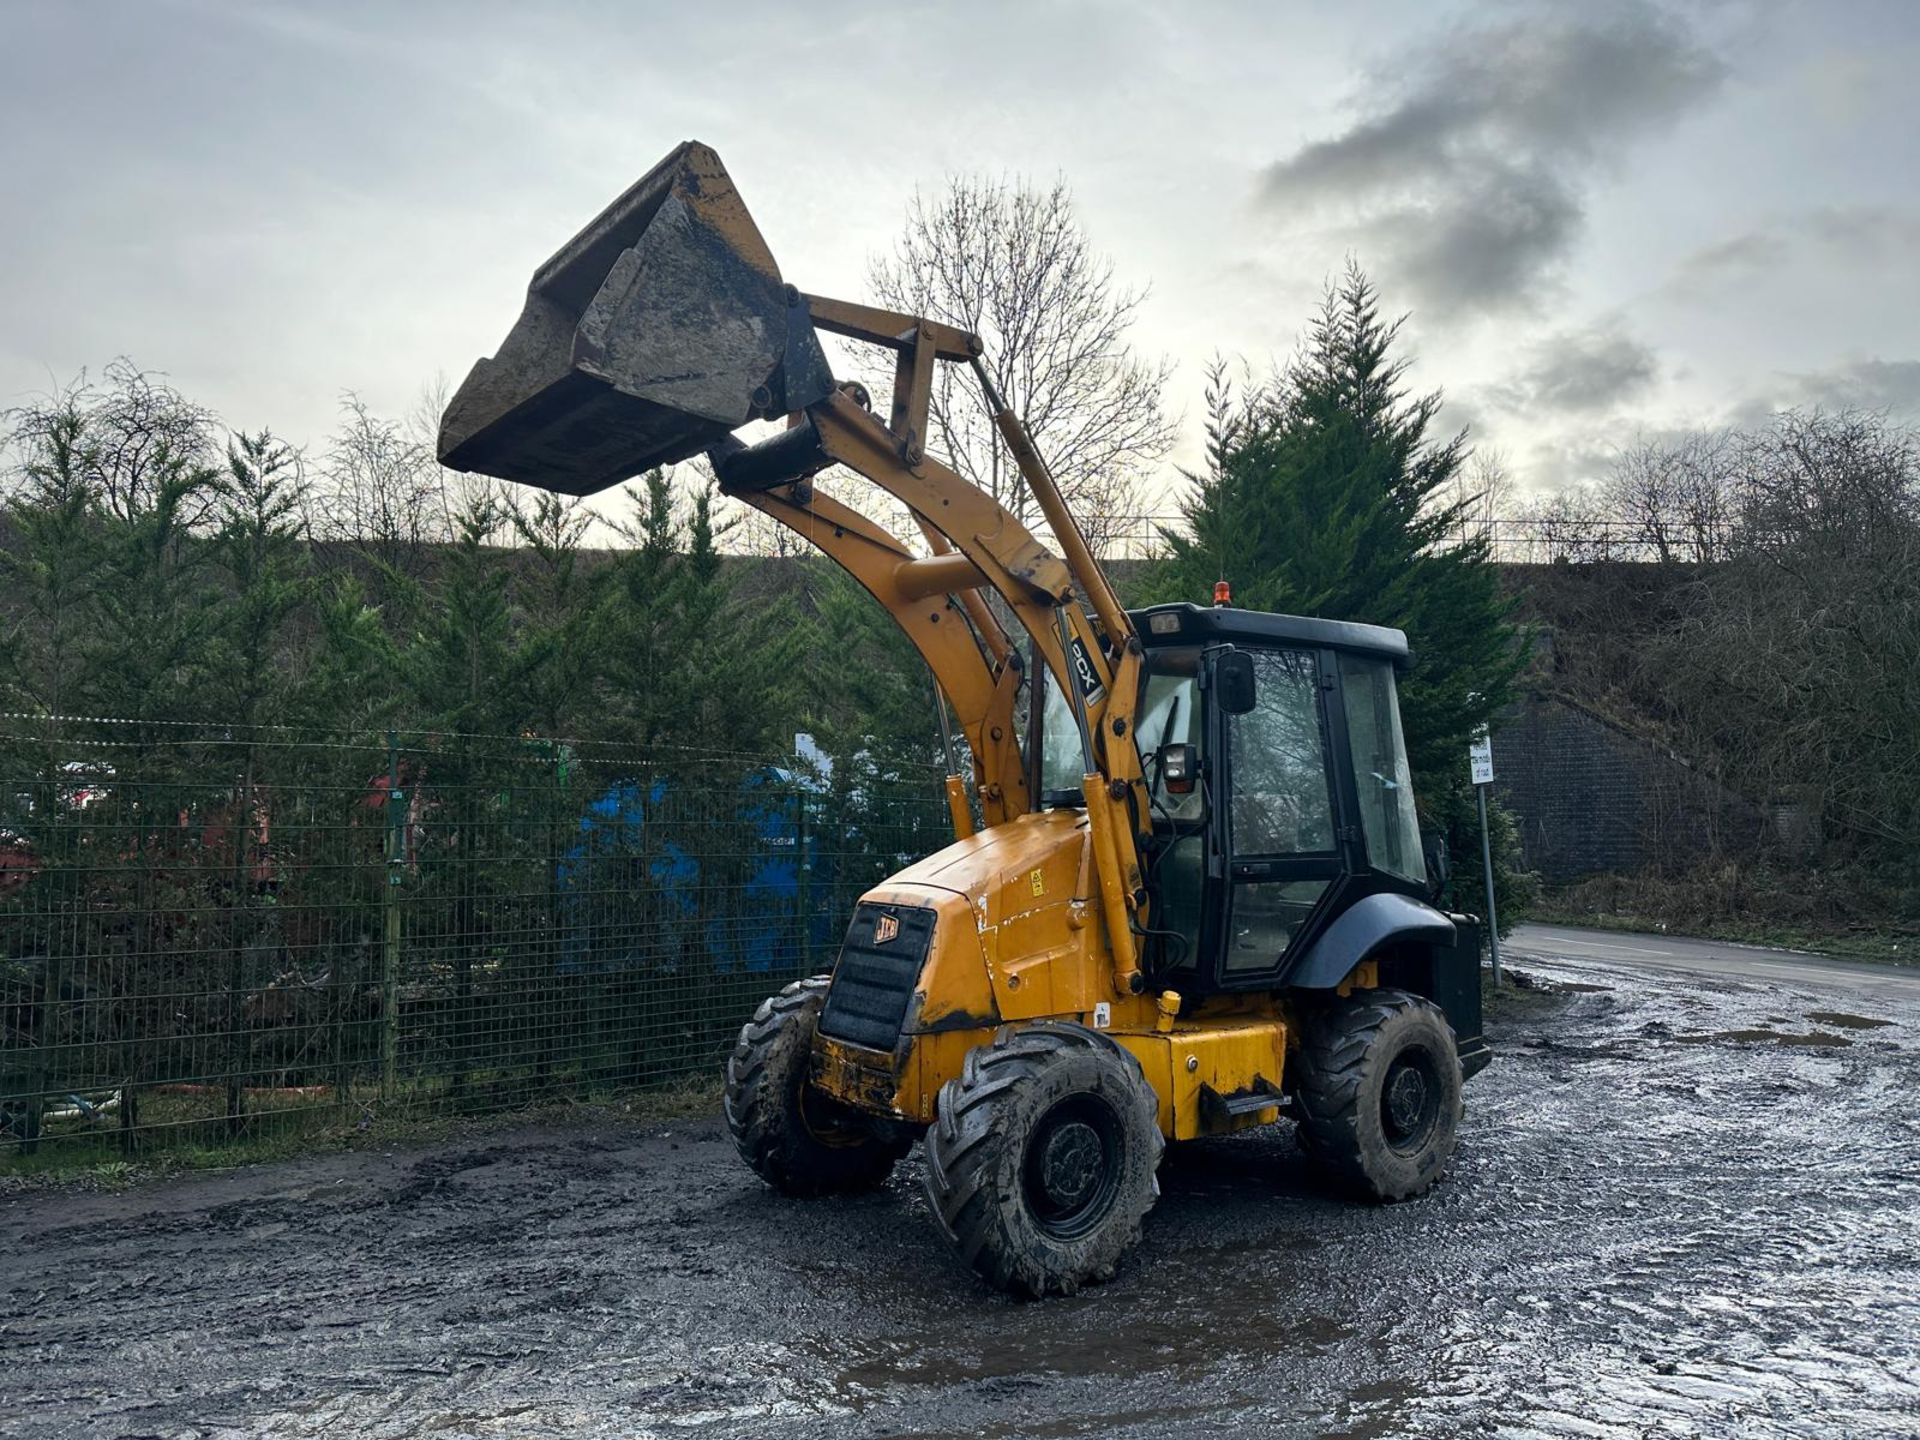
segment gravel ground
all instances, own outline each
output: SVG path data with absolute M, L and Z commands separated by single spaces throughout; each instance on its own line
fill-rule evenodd
M 985 1291 L 941 1249 L 919 1196 L 916 1161 L 876 1197 L 813 1204 L 778 1199 L 741 1168 L 717 1123 L 640 1127 L 602 1117 L 562 1128 L 493 1129 L 450 1143 L 193 1176 L 114 1195 L 31 1191 L 0 1202 L 0 1434 L 21 1437 L 468 1437 L 1097 1436 L 1914 1437 L 1920 1428 L 1920 988 L 1641 973 L 1599 960 L 1524 961 L 1563 991 L 1525 1001 L 1492 1028 L 1497 1063 L 1469 1085 L 1463 1146 L 1451 1181 L 1420 1202 L 1377 1210 L 1340 1203 L 1317 1189 L 1286 1127 L 1171 1150 L 1145 1244 L 1116 1283 L 1069 1300 L 1024 1305 Z

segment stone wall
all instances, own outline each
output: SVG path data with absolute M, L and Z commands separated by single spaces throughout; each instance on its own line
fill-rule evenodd
M 1526 864 L 1553 885 L 1602 871 L 1631 872 L 1651 867 L 1683 869 L 1707 858 L 1750 854 L 1762 841 L 1766 822 L 1759 810 L 1658 746 L 1563 698 L 1537 694 L 1519 701 L 1494 729 L 1496 789 L 1515 817 Z

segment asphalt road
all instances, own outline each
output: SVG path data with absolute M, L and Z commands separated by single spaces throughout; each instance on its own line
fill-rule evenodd
M 1744 980 L 1761 979 L 1854 989 L 1871 993 L 1920 989 L 1920 966 L 1856 962 L 1798 951 L 1765 948 L 1728 942 L 1544 925 L 1520 925 L 1503 945 L 1503 953 L 1534 959 L 1587 961 L 1634 968 L 1716 975 Z
M 1068 1300 L 1025 1305 L 985 1291 L 936 1243 L 910 1160 L 880 1195 L 809 1204 L 777 1198 L 743 1170 L 716 1122 L 646 1127 L 602 1112 L 571 1124 L 484 1129 L 452 1142 L 194 1176 L 121 1194 L 22 1193 L 0 1198 L 0 1433 L 20 1439 L 551 1440 L 785 1437 L 1235 1437 L 1906 1440 L 1920 1434 L 1920 1001 L 1909 976 L 1772 956 L 1745 964 L 1671 940 L 1535 930 L 1513 947 L 1537 986 L 1504 996 L 1490 1028 L 1497 1061 L 1471 1083 L 1461 1151 L 1449 1180 L 1422 1201 L 1382 1209 L 1347 1205 L 1322 1191 L 1285 1127 L 1170 1150 L 1145 1243 L 1115 1283 Z

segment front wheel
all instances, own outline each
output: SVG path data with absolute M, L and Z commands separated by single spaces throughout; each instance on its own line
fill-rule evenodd
M 764 1002 L 743 1029 L 725 1069 L 724 1111 L 731 1135 L 742 1158 L 764 1181 L 785 1195 L 805 1197 L 870 1190 L 883 1183 L 912 1141 L 815 1089 L 809 1082 L 809 1062 L 818 1019 L 830 982 L 827 976 L 798 980 Z
M 1066 1293 L 1109 1279 L 1141 1235 L 1142 1221 L 1159 1194 L 1155 1172 L 1163 1149 L 1155 1096 L 1136 1060 L 1108 1037 L 1068 1024 L 1037 1024 L 1003 1033 L 967 1055 L 962 1074 L 940 1090 L 937 1120 L 925 1139 L 925 1190 L 941 1230 L 975 1271 L 998 1289 L 1032 1297 Z
M 1421 1194 L 1442 1178 L 1454 1154 L 1462 1108 L 1462 1072 L 1453 1033 L 1443 1013 L 1429 1001 L 1400 990 L 1365 991 L 1331 1005 L 1308 1020 L 1294 1076 L 1302 1147 L 1342 1188 L 1372 1201 L 1398 1201 Z

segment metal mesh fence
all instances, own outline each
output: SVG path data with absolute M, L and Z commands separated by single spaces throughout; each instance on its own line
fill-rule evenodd
M 0 1166 L 63 1146 L 120 1150 L 203 1144 L 305 1123 L 340 1124 L 418 1108 L 484 1111 L 658 1083 L 712 1067 L 751 1008 L 789 978 L 827 968 L 858 893 L 949 837 L 935 772 L 879 768 L 861 756 L 827 767 L 683 750 L 635 755 L 592 743 L 477 736 L 345 737 L 83 720 L 13 720 L 0 729 Z

